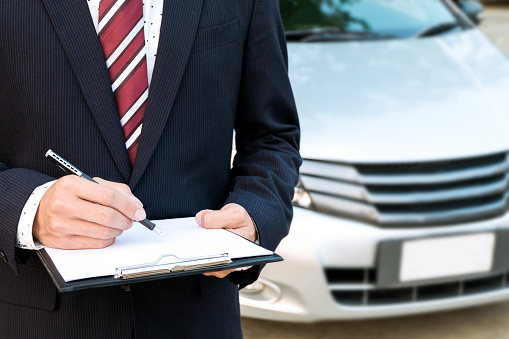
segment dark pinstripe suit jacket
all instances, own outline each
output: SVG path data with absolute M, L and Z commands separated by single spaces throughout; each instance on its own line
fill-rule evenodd
M 241 336 L 237 284 L 248 284 L 257 278 L 259 267 L 229 275 L 229 279 L 198 276 L 135 284 L 126 292 L 117 287 L 58 294 L 36 256 L 29 252 L 15 248 L 17 223 L 24 203 L 34 188 L 64 174 L 43 156 L 51 148 L 91 175 L 129 184 L 134 193 L 145 203 L 148 217 L 153 219 L 191 216 L 203 208 L 219 209 L 226 203 L 234 202 L 244 206 L 257 223 L 262 245 L 272 250 L 287 233 L 292 214 L 290 203 L 300 162 L 298 121 L 286 70 L 285 40 L 276 0 L 165 0 L 159 47 L 136 164 L 130 167 L 102 53 L 85 0 L 0 0 L 0 260 L 0 338 L 129 338 L 134 330 L 137 338 L 225 338 Z M 230 155 L 234 128 L 236 132 L 237 157 L 230 170 Z

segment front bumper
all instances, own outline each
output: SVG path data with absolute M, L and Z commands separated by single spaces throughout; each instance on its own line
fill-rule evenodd
M 507 272 L 489 273 L 474 279 L 454 278 L 444 283 L 401 288 L 379 289 L 375 286 L 372 275 L 376 273 L 377 248 L 379 243 L 384 240 L 434 236 L 443 234 L 490 231 L 509 228 L 509 214 L 483 221 L 438 227 L 389 229 L 385 229 L 362 223 L 296 208 L 290 234 L 281 242 L 276 252 L 284 258 L 285 262 L 270 264 L 263 270 L 259 281 L 264 283 L 260 291 L 254 290 L 241 291 L 240 302 L 243 316 L 270 320 L 304 322 L 374 318 L 415 314 L 453 309 L 501 301 L 509 299 L 509 288 Z M 341 282 L 331 281 L 331 271 L 338 271 L 348 279 Z

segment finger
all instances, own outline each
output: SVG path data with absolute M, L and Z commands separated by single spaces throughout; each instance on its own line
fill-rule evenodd
M 49 237 L 47 240 L 45 245 L 52 248 L 63 249 L 69 250 L 72 249 L 96 249 L 103 248 L 107 247 L 111 245 L 115 242 L 115 238 L 111 239 L 100 239 L 92 238 L 81 236 L 71 236 L 67 237 Z
M 131 228 L 133 224 L 133 219 L 128 218 L 117 210 L 110 207 L 92 203 L 84 200 L 79 200 L 70 207 L 71 215 L 76 216 L 73 218 L 99 225 L 120 230 L 127 230 Z
M 133 221 L 127 218 L 114 209 L 75 198 L 71 198 L 65 199 L 59 199 L 46 209 L 45 232 L 43 235 L 66 236 L 79 235 L 102 239 L 107 239 L 118 236 L 125 230 L 129 229 L 132 225 Z
M 202 227 L 210 229 L 225 228 L 236 228 L 248 225 L 249 217 L 247 213 L 244 208 L 239 205 L 233 204 L 228 204 L 220 210 L 203 210 L 198 213 L 195 218 L 197 223 Z
M 134 196 L 129 186 L 125 184 L 116 182 L 109 181 L 98 177 L 94 177 L 93 179 L 98 183 L 104 186 L 106 186 L 116 190 L 132 199 L 137 203 L 138 203 L 140 207 L 144 207 L 142 203 L 138 198 Z
M 240 227 L 238 228 L 234 228 L 228 229 L 226 230 L 230 232 L 245 238 L 250 239 L 249 237 L 251 236 L 253 232 L 250 232 L 248 228 L 246 227 Z
M 204 214 L 213 211 L 211 210 L 207 209 L 199 212 L 195 215 L 195 220 L 198 225 L 202 227 L 203 223 L 202 219 Z
M 67 222 L 67 227 L 66 231 L 62 232 L 68 236 L 78 236 L 96 239 L 105 240 L 113 239 L 119 236 L 123 233 L 123 230 L 116 228 L 104 226 L 99 224 L 87 221 L 75 219 Z
M 73 186 L 78 197 L 85 200 L 115 209 L 130 219 L 139 221 L 146 218 L 146 214 L 143 208 L 137 203 L 130 198 L 116 190 L 110 187 L 102 185 L 85 180 L 82 181 L 79 186 Z
M 216 272 L 202 273 L 206 276 L 214 276 L 218 278 L 223 278 L 236 270 L 232 269 L 231 270 L 219 271 Z

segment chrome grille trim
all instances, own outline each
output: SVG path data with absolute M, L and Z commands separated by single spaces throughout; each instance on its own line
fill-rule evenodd
M 500 214 L 505 211 L 505 207 L 500 203 L 495 203 L 488 206 L 445 212 L 429 214 L 425 215 L 421 214 L 407 214 L 403 215 L 399 214 L 384 214 L 378 219 L 381 224 L 385 224 L 397 226 L 398 225 L 404 226 L 410 224 L 416 224 L 421 225 L 458 222 L 464 220 L 475 220 Z
M 509 159 L 506 153 L 476 158 L 417 164 L 357 165 L 364 174 L 360 173 L 354 166 L 306 159 L 301 172 L 301 182 L 310 195 L 315 209 L 322 212 L 335 213 L 378 224 L 390 226 L 439 224 L 451 223 L 471 219 L 481 219 L 504 213 L 508 207 L 509 175 Z
M 453 209 L 446 211 L 437 212 L 405 213 L 383 213 L 378 211 L 374 206 L 367 204 L 337 197 L 330 196 L 317 193 L 310 193 L 311 197 L 316 208 L 321 211 L 332 213 L 336 212 L 356 218 L 360 218 L 368 221 L 385 225 L 420 225 L 441 223 L 445 223 L 468 219 L 476 219 L 491 216 L 502 213 L 506 210 L 506 199 L 484 205 L 465 208 Z
M 370 284 L 329 284 L 328 286 L 331 291 L 356 291 L 373 290 L 377 288 L 374 285 Z
M 305 160 L 301 166 L 300 171 L 301 175 L 307 175 L 319 176 L 342 181 L 349 182 L 360 183 L 359 174 L 355 168 L 351 166 L 334 163 L 324 162 L 312 160 Z
M 506 199 L 479 206 L 465 208 L 453 209 L 446 211 L 426 213 L 379 213 L 379 217 L 378 221 L 382 224 L 398 225 L 413 224 L 427 224 L 444 223 L 457 222 L 462 220 L 477 219 L 491 216 L 503 213 L 506 209 Z
M 367 190 L 364 186 L 343 182 L 344 181 L 331 180 L 327 178 L 320 178 L 311 176 L 305 175 L 301 175 L 301 182 L 308 192 L 319 192 L 332 195 L 340 195 L 347 198 L 368 202 L 370 201 L 370 195 Z
M 400 194 L 368 193 L 369 201 L 376 204 L 389 203 L 409 204 L 414 203 L 421 203 L 439 201 L 444 201 L 464 198 L 465 197 L 476 197 L 490 195 L 497 193 L 501 193 L 506 191 L 508 185 L 509 177 L 506 176 L 505 178 L 497 182 L 489 184 L 482 184 L 470 187 L 458 188 L 445 191 L 433 192 L 423 192 L 404 194 Z
M 359 175 L 361 184 L 389 184 L 393 185 L 441 183 L 463 181 L 477 178 L 490 176 L 498 174 L 505 173 L 509 170 L 509 166 L 507 159 L 502 163 L 485 166 L 472 169 L 459 170 L 451 172 L 434 174 L 398 175 L 383 176 L 377 175 Z
M 468 187 L 462 187 L 445 191 L 431 192 L 392 193 L 381 193 L 371 192 L 363 186 L 332 180 L 325 178 L 319 178 L 306 175 L 301 175 L 301 179 L 304 186 L 309 192 L 319 192 L 331 195 L 339 195 L 346 198 L 377 204 L 392 203 L 407 204 L 453 200 L 465 198 L 465 196 L 472 197 L 482 196 L 505 192 L 507 190 L 509 182 L 509 176 L 506 176 L 502 179 L 490 184 L 480 184 Z
M 476 168 L 503 162 L 507 156 L 505 153 L 498 153 L 466 158 L 447 160 L 446 161 L 440 160 L 425 162 L 395 163 L 375 164 L 361 164 L 355 165 L 358 171 L 363 174 L 407 174 L 445 172 L 451 172 L 458 169 L 471 168 Z
M 339 213 L 351 216 L 355 218 L 360 218 L 374 222 L 380 221 L 379 213 L 373 205 L 342 198 L 318 193 L 314 192 L 310 193 L 313 204 L 318 211 L 329 213 Z

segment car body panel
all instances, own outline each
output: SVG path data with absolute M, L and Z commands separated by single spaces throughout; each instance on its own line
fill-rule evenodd
M 289 43 L 289 71 L 302 125 L 301 155 L 305 158 L 327 160 L 351 163 L 377 163 L 431 161 L 469 157 L 509 150 L 509 97 L 506 92 L 509 87 L 509 63 L 506 57 L 475 29 L 466 31 L 433 38 L 332 43 Z
M 392 239 L 405 239 L 419 236 L 428 237 L 439 234 L 458 234 L 489 231 L 495 228 L 509 229 L 509 213 L 488 221 L 474 222 L 459 226 L 412 229 L 380 229 L 357 222 L 340 219 L 311 211 L 296 208 L 294 221 L 289 236 L 282 241 L 276 252 L 284 258 L 283 262 L 268 265 L 262 272 L 261 279 L 268 281 L 280 287 L 282 292 L 278 300 L 269 302 L 255 301 L 240 295 L 242 316 L 271 320 L 302 322 L 313 322 L 331 320 L 350 320 L 401 316 L 454 309 L 509 300 L 509 287 L 503 286 L 490 292 L 434 300 L 375 306 L 349 306 L 336 303 L 333 298 L 323 270 L 324 267 L 376 267 L 376 256 L 378 245 L 381 241 Z

